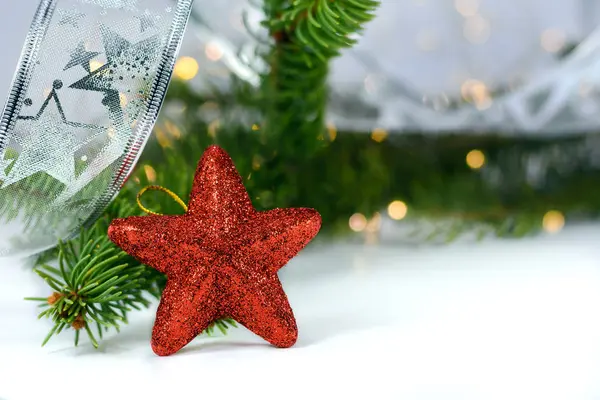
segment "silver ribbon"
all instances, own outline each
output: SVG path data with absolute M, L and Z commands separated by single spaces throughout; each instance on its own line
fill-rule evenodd
M 0 255 L 28 255 L 52 247 L 57 240 L 71 237 L 84 225 L 97 219 L 119 191 L 137 161 L 154 125 L 164 98 L 194 0 L 41 0 L 29 32 L 0 123 Z

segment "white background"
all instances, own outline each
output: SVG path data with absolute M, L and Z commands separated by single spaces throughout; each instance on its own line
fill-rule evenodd
M 19 260 L 0 261 L 0 322 L 0 398 L 11 400 L 82 398 L 86 399 L 231 398 L 267 399 L 296 398 L 382 399 L 583 400 L 600 399 L 600 225 L 568 228 L 559 235 L 511 241 L 489 241 L 482 244 L 459 243 L 446 247 L 393 245 L 369 246 L 316 242 L 305 250 L 279 273 L 296 315 L 300 333 L 297 345 L 290 349 L 275 349 L 241 327 L 226 337 L 200 338 L 172 357 L 160 358 L 152 353 L 149 343 L 154 310 L 134 314 L 131 323 L 121 334 L 106 339 L 96 351 L 86 341 L 75 350 L 72 346 L 72 332 L 63 333 L 41 349 L 40 344 L 51 324 L 35 320 L 35 305 L 21 300 L 24 296 L 49 295 L 48 288 Z

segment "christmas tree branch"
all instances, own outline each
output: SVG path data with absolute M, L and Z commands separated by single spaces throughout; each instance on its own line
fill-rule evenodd
M 108 240 L 106 233 L 111 219 L 139 214 L 134 198 L 140 189 L 151 183 L 167 187 L 183 199 L 188 198 L 198 158 L 209 144 L 217 143 L 231 155 L 256 208 L 261 209 L 302 206 L 318 209 L 323 218 L 323 233 L 349 233 L 349 217 L 359 213 L 370 222 L 380 219 L 392 201 L 402 200 L 408 208 L 407 217 L 397 224 L 416 224 L 425 239 L 454 240 L 463 233 L 476 232 L 480 236 L 518 237 L 539 232 L 545 214 L 551 209 L 559 210 L 566 216 L 597 217 L 600 213 L 600 191 L 595 189 L 600 173 L 580 149 L 589 149 L 583 137 L 551 143 L 543 140 L 503 139 L 496 136 L 442 136 L 431 138 L 415 135 L 390 133 L 387 140 L 373 139 L 369 133 L 325 132 L 328 61 L 353 43 L 352 38 L 371 17 L 377 3 L 370 1 L 268 0 L 264 2 L 267 27 L 273 40 L 263 56 L 271 68 L 263 75 L 259 91 L 252 91 L 243 86 L 247 100 L 244 104 L 240 93 L 206 98 L 179 81 L 172 84 L 168 100 L 186 105 L 178 127 L 169 121 L 156 127 L 156 140 L 150 141 L 135 171 L 118 197 L 95 225 L 79 237 L 40 257 L 36 271 L 47 281 L 49 297 L 31 299 L 41 302 L 42 315 L 54 321 L 48 339 L 66 329 L 73 329 L 77 338 L 84 329 L 94 344 L 106 329 L 116 329 L 127 321 L 130 310 L 144 307 L 162 292 L 164 277 L 125 255 Z M 257 112 L 262 121 L 247 127 L 226 119 L 228 104 L 244 105 Z M 164 214 L 178 214 L 182 212 L 177 204 L 160 195 L 149 196 L 143 200 L 148 208 Z M 465 162 L 465 155 L 475 147 L 487 158 L 481 169 L 470 169 Z M 533 182 L 526 161 L 533 158 L 540 162 L 547 173 Z M 200 111 L 208 105 L 218 110 L 218 119 L 207 120 Z M 225 331 L 230 321 L 220 321 L 209 328 Z M 81 201 L 94 196 L 90 193 L 74 198 Z M 19 199 L 9 204 L 18 208 Z M 59 264 L 51 264 L 57 256 Z
M 47 256 L 39 259 L 35 271 L 54 292 L 47 298 L 32 297 L 26 299 L 39 302 L 43 310 L 37 318 L 50 318 L 54 324 L 41 345 L 45 345 L 53 336 L 70 329 L 74 330 L 74 343 L 78 345 L 81 331 L 85 331 L 94 347 L 98 347 L 98 339 L 102 339 L 105 332 L 112 328 L 118 332 L 122 324 L 128 323 L 128 313 L 134 310 L 140 310 L 149 306 L 152 298 L 159 299 L 166 281 L 163 275 L 141 264 L 114 245 L 106 235 L 108 225 L 112 219 L 138 214 L 131 204 L 125 199 L 114 202 L 92 229 L 83 230 L 78 238 L 65 243 L 59 243 L 57 250 L 58 266 L 49 265 Z M 216 321 L 206 330 L 209 335 L 217 328 L 225 334 L 229 326 L 235 326 L 235 321 L 228 319 Z
M 216 143 L 225 148 L 234 160 L 255 206 L 260 209 L 280 207 L 305 206 L 318 209 L 323 218 L 323 233 L 348 234 L 350 216 L 359 212 L 371 221 L 394 200 L 403 200 L 409 209 L 406 218 L 396 223 L 400 226 L 414 226 L 420 239 L 451 241 L 464 234 L 474 233 L 478 236 L 521 237 L 539 232 L 545 215 L 550 209 L 559 210 L 568 218 L 600 216 L 600 191 L 592 189 L 600 174 L 592 159 L 586 159 L 580 150 L 587 147 L 583 138 L 560 140 L 561 153 L 556 153 L 557 142 L 538 140 L 474 136 L 425 138 L 417 135 L 402 135 L 393 141 L 394 134 L 381 143 L 372 139 L 368 133 L 340 132 L 334 141 L 325 141 L 323 150 L 302 159 L 294 155 L 312 146 L 304 145 L 279 152 L 269 164 L 258 162 L 256 157 L 264 148 L 263 139 L 250 128 L 227 124 L 215 134 L 193 107 L 178 128 L 172 122 L 156 127 L 165 134 L 161 141 L 153 140 L 148 144 L 142 160 L 118 197 L 94 227 L 72 242 L 60 245 L 64 269 L 52 264 L 55 253 L 44 254 L 37 269 L 48 282 L 48 297 L 37 299 L 53 322 L 53 334 L 87 324 L 98 341 L 97 324 L 104 328 L 122 326 L 129 315 L 122 308 L 135 309 L 129 302 L 140 308 L 160 294 L 164 278 L 148 268 L 140 269 L 140 264 L 123 254 L 106 239 L 107 225 L 115 218 L 140 214 L 134 199 L 139 190 L 149 184 L 161 185 L 172 190 L 183 199 L 187 199 L 199 155 L 209 144 Z M 80 272 L 99 264 L 107 275 L 80 276 L 86 286 L 97 282 L 96 287 L 112 279 L 113 290 L 101 298 L 86 298 L 79 280 Z M 143 203 L 151 209 L 164 214 L 180 214 L 181 208 L 166 196 L 149 193 Z M 193 104 L 206 102 L 185 87 L 174 84 L 170 100 Z M 547 173 L 539 177 L 541 184 L 529 181 L 528 162 L 514 164 L 514 157 L 524 160 L 534 158 L 542 163 Z M 474 148 L 480 149 L 486 155 L 486 164 L 479 170 L 470 169 L 465 162 L 466 154 Z M 505 171 L 501 181 L 488 179 L 494 171 Z M 574 172 L 556 174 L 567 162 Z M 98 301 L 103 299 L 120 307 L 101 307 Z M 117 281 L 126 275 L 134 282 L 129 286 Z M 67 299 L 80 307 L 72 311 Z M 99 245 L 86 249 L 91 240 Z M 223 328 L 223 323 L 217 323 L 211 329 Z M 96 308 L 87 312 L 88 304 Z
M 29 299 L 41 302 L 40 306 L 45 309 L 38 316 L 50 318 L 54 324 L 44 341 L 43 346 L 53 336 L 68 328 L 75 330 L 75 345 L 78 345 L 80 331 L 85 330 L 92 344 L 98 346 L 96 335 L 102 339 L 103 332 L 111 328 L 119 330 L 121 324 L 127 323 L 127 314 L 130 310 L 148 306 L 151 302 L 144 296 L 145 292 L 158 294 L 158 290 L 155 286 L 159 277 L 150 270 L 129 258 L 113 246 L 105 235 L 83 231 L 77 240 L 59 244 L 58 261 L 58 268 L 45 263 L 39 265 L 34 271 L 55 291 L 46 299 L 34 298 Z
M 264 22 L 278 43 L 294 43 L 301 51 L 295 54 L 303 59 L 310 68 L 314 64 L 313 55 L 324 63 L 339 55 L 341 49 L 353 47 L 357 40 L 351 37 L 361 32 L 365 24 L 374 18 L 374 12 L 379 5 L 379 1 L 365 0 L 298 0 L 291 2 L 276 1 L 266 2 L 266 9 L 269 19 Z
M 264 2 L 264 11 L 266 18 L 263 24 L 269 31 L 274 43 L 264 55 L 265 62 L 269 65 L 269 70 L 262 78 L 260 103 L 264 121 L 261 134 L 265 137 L 265 144 L 287 135 L 289 139 L 278 144 L 277 151 L 285 150 L 281 146 L 295 147 L 300 143 L 310 143 L 315 145 L 306 151 L 314 152 L 323 146 L 318 140 L 324 137 L 327 89 L 328 62 L 340 54 L 341 49 L 350 47 L 357 42 L 351 36 L 359 34 L 365 24 L 373 18 L 373 12 L 380 2 L 369 0 L 298 0 L 291 2 L 279 0 L 269 0 Z M 269 159 L 272 148 L 263 156 Z

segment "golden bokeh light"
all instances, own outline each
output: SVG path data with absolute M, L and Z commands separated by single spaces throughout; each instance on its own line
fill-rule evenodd
M 549 233 L 557 233 L 562 230 L 565 224 L 565 218 L 563 214 L 559 211 L 555 210 L 551 210 L 546 213 L 543 218 L 542 225 L 544 230 Z
M 395 220 L 401 220 L 405 218 L 407 214 L 408 208 L 406 204 L 403 201 L 397 200 L 391 202 L 388 206 L 387 210 L 389 217 Z
M 212 61 L 217 61 L 221 59 L 223 55 L 223 51 L 221 47 L 216 43 L 213 42 L 209 42 L 205 47 L 205 54 L 208 59 Z
M 489 108 L 492 103 L 492 99 L 488 88 L 484 82 L 474 79 L 467 79 L 461 86 L 461 94 L 464 100 L 468 102 L 473 103 L 479 110 L 483 110 Z
M 154 183 L 156 181 L 156 177 L 157 177 L 155 169 L 151 166 L 149 165 L 145 165 L 144 168 L 145 173 L 147 178 L 150 183 Z
M 483 152 L 479 150 L 476 149 L 474 150 L 469 151 L 466 157 L 466 162 L 468 166 L 472 169 L 479 169 L 484 166 L 486 160 Z
M 191 57 L 186 56 L 178 59 L 175 65 L 174 72 L 174 76 L 182 80 L 190 80 L 194 78 L 197 74 L 199 70 L 199 64 L 195 59 Z
M 385 130 L 381 128 L 377 128 L 372 131 L 371 138 L 376 142 L 380 143 L 384 141 L 387 137 L 389 133 Z
M 251 131 L 256 131 L 260 130 L 260 126 L 257 124 L 253 124 L 251 128 L 253 130 Z
M 349 221 L 349 225 L 350 229 L 356 232 L 360 232 L 364 230 L 367 226 L 368 222 L 366 217 L 363 214 L 359 213 L 355 213 L 350 217 Z
M 479 0 L 455 0 L 454 5 L 458 13 L 465 17 L 470 17 L 474 16 L 478 13 L 479 7 Z
M 566 42 L 566 36 L 564 31 L 557 29 L 550 28 L 543 31 L 540 37 L 541 47 L 546 51 L 551 53 L 555 53 L 561 50 L 564 46 Z

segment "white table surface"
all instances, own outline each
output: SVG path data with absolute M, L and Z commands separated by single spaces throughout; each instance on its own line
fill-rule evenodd
M 279 273 L 298 319 L 300 334 L 297 345 L 290 349 L 274 349 L 241 327 L 225 337 L 200 338 L 176 355 L 161 359 L 152 353 L 149 343 L 154 310 L 134 314 L 130 325 L 121 333 L 104 340 L 97 351 L 86 341 L 75 350 L 70 332 L 52 340 L 45 349 L 39 346 L 50 325 L 47 321 L 37 321 L 35 304 L 20 300 L 25 296 L 50 294 L 22 260 L 0 260 L 0 398 L 4 400 L 35 399 L 165 399 L 243 398 L 276 399 L 468 399 L 545 399 L 600 399 L 600 225 L 567 228 L 558 235 L 518 240 L 490 241 L 479 244 L 457 243 L 446 247 L 424 246 L 367 246 L 335 244 L 310 246 Z

